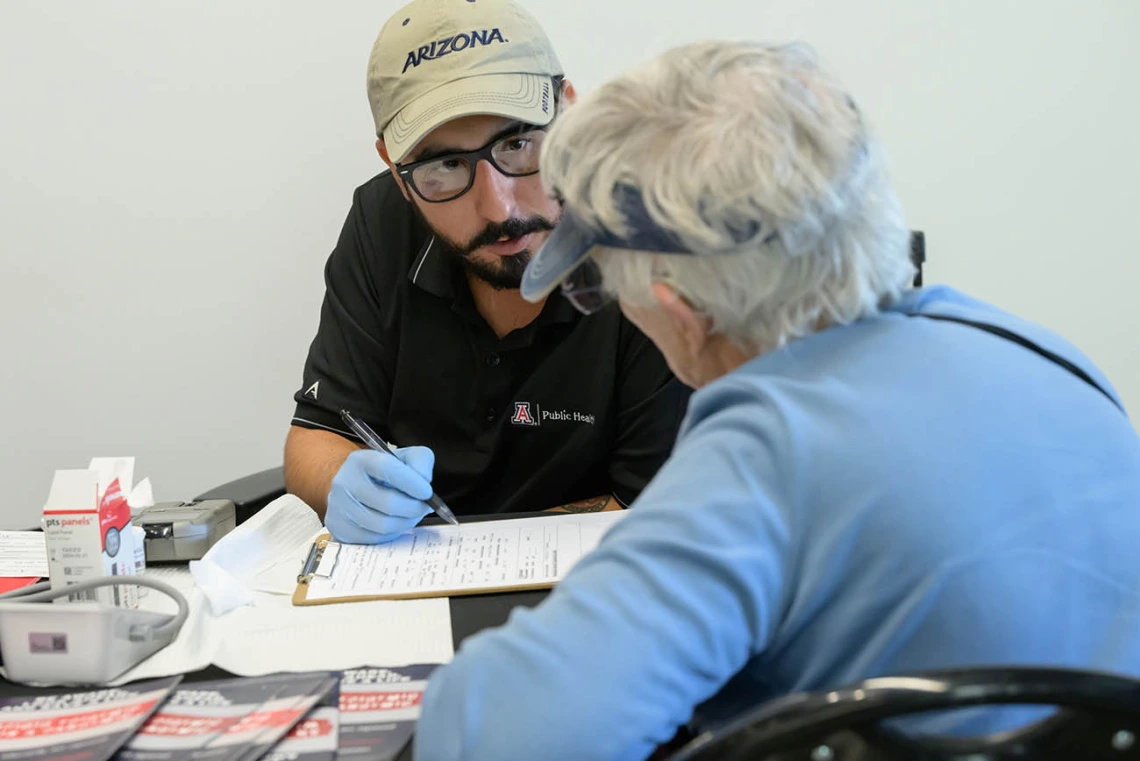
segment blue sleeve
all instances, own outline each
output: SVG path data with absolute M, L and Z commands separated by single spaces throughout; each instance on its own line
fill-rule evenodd
M 777 418 L 754 403 L 733 404 L 722 396 L 703 399 L 714 408 L 681 436 L 673 455 L 620 522 L 607 534 L 596 551 L 581 560 L 544 603 L 534 609 L 515 609 L 506 625 L 468 639 L 452 662 L 434 673 L 426 690 L 415 746 L 415 760 L 576 761 L 642 761 L 689 719 L 695 706 L 710 697 L 764 647 L 777 622 L 789 543 L 788 512 L 780 506 L 780 486 L 765 475 L 782 472 L 772 453 L 783 451 L 771 435 Z

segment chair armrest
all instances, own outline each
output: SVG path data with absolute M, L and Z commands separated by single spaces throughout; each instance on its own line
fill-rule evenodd
M 285 486 L 282 465 L 248 475 L 215 487 L 195 497 L 196 501 L 215 499 L 231 500 L 235 505 L 236 521 L 240 524 L 266 505 L 285 494 Z

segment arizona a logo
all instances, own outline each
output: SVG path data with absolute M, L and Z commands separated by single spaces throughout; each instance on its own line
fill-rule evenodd
M 531 411 L 531 406 L 529 402 L 514 402 L 514 412 L 511 418 L 511 423 L 517 425 L 537 426 L 538 423 Z

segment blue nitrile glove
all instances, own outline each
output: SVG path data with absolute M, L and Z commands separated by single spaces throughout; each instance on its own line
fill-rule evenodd
M 414 446 L 393 450 L 395 455 L 368 449 L 358 450 L 349 455 L 333 479 L 328 499 L 325 523 L 335 541 L 356 544 L 377 544 L 390 541 L 412 528 L 432 510 L 425 502 L 432 493 L 431 481 L 435 454 L 428 447 Z

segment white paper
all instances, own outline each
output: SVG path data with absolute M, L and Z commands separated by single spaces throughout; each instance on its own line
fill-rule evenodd
M 45 540 L 45 536 L 42 532 L 26 531 L 0 531 L 0 578 L 9 577 L 47 577 L 49 572 Z
M 447 598 L 391 601 L 367 601 L 341 605 L 293 606 L 289 598 L 259 592 L 254 606 L 232 611 L 222 622 L 226 633 L 214 663 L 235 674 L 249 676 L 285 671 L 339 670 L 374 664 L 398 666 L 426 663 L 447 663 L 453 656 L 450 608 Z
M 204 558 L 202 560 L 190 561 L 188 568 L 196 586 L 202 593 L 209 605 L 211 613 L 215 616 L 220 616 L 236 608 L 254 603 L 252 592 L 241 582 L 224 569 L 211 561 Z
M 252 604 L 254 591 L 262 591 L 291 596 L 297 586 L 296 578 L 314 538 L 323 531 L 321 521 L 310 507 L 293 495 L 286 495 L 268 505 L 217 542 L 200 560 L 190 562 L 190 570 L 199 588 L 209 601 L 214 615 L 222 615 L 237 607 Z
M 149 477 L 146 477 L 133 487 L 127 496 L 128 504 L 131 509 L 133 518 L 147 508 L 154 505 L 153 489 Z
M 118 478 L 120 491 L 125 495 L 129 494 L 133 487 L 133 482 L 135 461 L 135 457 L 92 457 L 87 468 L 96 472 L 98 476 L 98 494 L 101 499 L 112 481 Z
M 275 565 L 296 561 L 291 570 L 294 581 L 313 539 L 322 529 L 321 520 L 310 507 L 293 495 L 285 495 L 269 504 L 216 543 L 204 557 L 227 571 L 241 581 L 255 588 L 258 575 L 270 571 Z
M 292 606 L 291 596 L 313 538 L 323 530 L 313 510 L 291 495 L 276 500 L 215 545 L 205 556 L 248 590 L 252 603 L 217 616 L 186 566 L 149 566 L 143 574 L 163 580 L 181 590 L 190 603 L 190 615 L 174 643 L 111 682 L 117 685 L 138 679 L 199 670 L 213 664 L 240 675 L 250 676 L 285 671 L 334 670 L 374 665 L 401 666 L 422 663 L 447 663 L 453 656 L 450 610 L 447 598 L 352 603 L 344 605 Z M 174 613 L 175 604 L 158 591 L 151 591 L 140 604 L 140 608 Z M 257 591 L 262 585 L 274 589 Z
M 186 595 L 190 604 L 190 615 L 174 642 L 110 683 L 116 685 L 139 679 L 196 671 L 213 664 L 239 675 L 250 676 L 286 671 L 335 670 L 373 665 L 400 666 L 422 663 L 447 663 L 453 656 L 450 610 L 447 598 L 416 600 L 362 602 L 340 605 L 294 607 L 289 598 L 269 593 L 256 593 L 254 603 L 219 617 L 210 614 L 209 607 L 185 566 L 149 567 L 143 574 L 167 582 Z M 176 605 L 164 595 L 153 590 L 139 606 L 145 609 L 174 613 Z
M 606 531 L 627 514 L 624 510 L 597 513 L 564 515 L 417 528 L 391 543 L 372 546 L 329 543 L 324 552 L 337 554 L 330 573 L 323 559 L 310 583 L 306 598 L 313 600 L 357 596 L 443 593 L 553 584 L 561 580 L 579 559 L 595 548 Z

